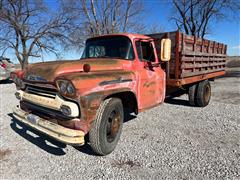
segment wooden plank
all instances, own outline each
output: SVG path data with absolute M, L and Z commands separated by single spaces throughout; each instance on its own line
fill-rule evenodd
M 183 52 L 182 50 L 181 55 L 194 56 L 209 56 L 213 57 L 211 56 L 220 57 L 226 57 L 226 54 L 222 54 L 212 53 L 208 53 L 196 52 L 195 50 L 195 52 L 187 50 L 184 51 Z
M 181 87 L 181 86 L 194 83 L 208 79 L 209 79 L 221 76 L 225 74 L 225 71 L 218 71 L 220 72 L 208 73 L 210 74 L 199 75 L 197 76 L 184 78 L 176 80 L 177 79 L 171 79 L 167 80 L 167 86 L 177 87 Z
M 218 68 L 216 69 L 208 70 L 200 71 L 196 72 L 198 71 L 194 72 L 188 72 L 184 73 L 184 71 L 181 75 L 181 78 L 189 77 L 199 75 L 206 74 L 219 71 L 225 71 L 225 68 Z
M 175 63 L 175 79 L 178 79 L 179 77 L 179 68 L 180 70 L 179 65 L 179 57 L 180 59 L 179 54 L 179 43 L 181 42 L 183 48 L 184 46 L 183 45 L 183 41 L 180 41 L 180 37 L 179 39 L 180 35 L 180 33 L 178 30 L 176 33 L 176 52 L 175 50 L 176 53 L 175 58 L 176 56 Z M 181 34 L 182 36 L 184 35 L 182 34 Z
M 221 66 L 227 64 L 224 62 L 220 62 L 218 63 L 210 63 L 198 64 L 194 63 L 196 64 L 188 63 L 182 63 L 181 65 L 181 69 L 194 68 L 199 68 L 208 67 Z
M 187 56 L 183 56 L 181 59 L 181 62 L 190 62 L 195 61 L 195 62 L 199 61 L 204 62 L 204 61 L 209 62 L 207 61 L 211 62 L 215 61 L 220 62 L 224 62 L 226 61 L 226 57 L 205 57 L 207 56 L 203 57 L 195 57 L 195 58 Z

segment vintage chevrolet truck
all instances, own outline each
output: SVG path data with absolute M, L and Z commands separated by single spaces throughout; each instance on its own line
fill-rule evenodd
M 189 104 L 201 107 L 208 105 L 211 95 L 211 87 L 209 81 L 225 73 L 226 45 L 212 41 L 195 37 L 177 31 L 173 32 L 146 35 L 132 34 L 127 33 L 107 35 L 91 38 L 87 40 L 85 49 L 80 60 L 46 62 L 42 63 L 31 64 L 24 70 L 13 73 L 12 76 L 17 88 L 16 97 L 20 101 L 20 105 L 14 108 L 13 116 L 25 124 L 62 142 L 73 145 L 82 145 L 86 142 L 84 137 L 88 134 L 91 147 L 98 155 L 106 155 L 112 152 L 115 148 L 119 140 L 126 112 L 131 112 L 137 114 L 142 111 L 156 106 L 164 102 L 166 96 L 173 96 L 177 94 L 186 93 L 189 95 Z

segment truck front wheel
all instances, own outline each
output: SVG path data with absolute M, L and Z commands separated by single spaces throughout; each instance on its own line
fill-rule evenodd
M 196 102 L 198 106 L 203 107 L 207 106 L 209 104 L 211 96 L 211 88 L 210 84 L 208 80 L 204 81 L 203 81 L 198 84 L 196 96 Z
M 117 98 L 109 98 L 104 101 L 100 106 L 97 113 L 95 121 L 92 124 L 91 128 L 89 132 L 89 139 L 91 146 L 95 153 L 99 154 L 100 155 L 106 155 L 112 152 L 115 148 L 118 142 L 120 137 L 123 124 L 124 113 L 123 112 L 123 106 L 121 100 Z

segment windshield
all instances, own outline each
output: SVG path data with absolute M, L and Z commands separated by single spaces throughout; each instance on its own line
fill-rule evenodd
M 90 58 L 115 58 L 126 59 L 130 60 L 134 59 L 133 49 L 132 46 L 131 42 L 127 37 L 121 36 L 115 36 L 117 37 L 113 37 L 95 38 L 87 40 L 85 49 L 81 58 L 81 59 Z

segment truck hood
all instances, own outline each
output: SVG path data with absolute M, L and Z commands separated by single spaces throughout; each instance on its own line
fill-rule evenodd
M 98 58 L 94 59 L 89 59 L 80 60 L 62 61 L 64 60 L 57 61 L 38 63 L 33 64 L 29 65 L 25 73 L 25 79 L 29 80 L 30 81 L 44 81 L 53 82 L 56 77 L 67 74 L 74 73 L 86 73 L 84 72 L 83 71 L 83 65 L 85 64 L 89 64 L 90 66 L 90 72 L 101 71 L 118 71 L 131 65 L 132 61 L 115 59 L 102 59 Z

